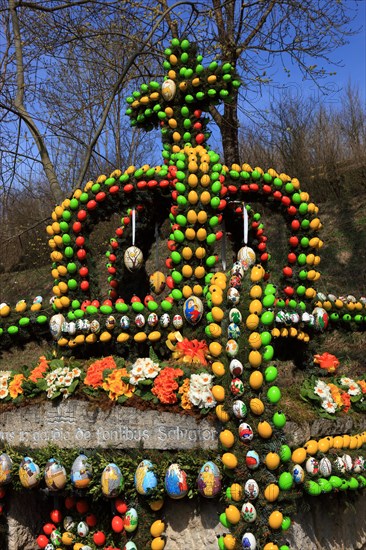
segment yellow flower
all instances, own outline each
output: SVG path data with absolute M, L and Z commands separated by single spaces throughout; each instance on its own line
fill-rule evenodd
M 183 383 L 179 389 L 178 393 L 182 395 L 180 404 L 183 409 L 188 410 L 192 409 L 194 407 L 189 399 L 190 379 L 186 378 Z
M 104 390 L 109 392 L 109 398 L 112 400 L 117 400 L 121 396 L 132 397 L 135 387 L 123 381 L 122 378 L 129 376 L 127 370 L 124 368 L 120 369 L 115 369 L 107 378 L 102 387 Z
M 10 383 L 9 386 L 9 393 L 12 399 L 19 397 L 17 396 L 23 393 L 22 384 L 22 383 L 25 378 L 23 374 L 17 374 Z

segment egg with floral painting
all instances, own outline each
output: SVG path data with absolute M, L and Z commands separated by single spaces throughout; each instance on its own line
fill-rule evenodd
M 305 467 L 308 474 L 313 475 L 317 475 L 319 472 L 319 462 L 313 457 L 311 457 L 307 459 Z
M 0 486 L 10 483 L 11 479 L 11 472 L 13 464 L 12 460 L 11 459 L 8 454 L 4 453 L 0 455 Z
M 74 487 L 78 489 L 86 489 L 90 484 L 92 477 L 92 469 L 87 456 L 81 453 L 75 460 L 72 466 L 71 471 L 71 481 Z
M 141 461 L 136 470 L 134 479 L 136 491 L 141 495 L 146 495 L 158 486 L 158 480 L 156 474 L 154 470 L 154 466 L 152 462 L 146 459 Z
M 241 379 L 236 377 L 232 379 L 230 386 L 231 393 L 235 396 L 239 396 L 243 395 L 244 391 L 244 385 Z
M 159 320 L 158 315 L 155 313 L 153 312 L 149 314 L 147 319 L 147 323 L 149 327 L 153 327 L 157 325 Z
M 89 533 L 89 527 L 87 523 L 83 521 L 82 521 L 78 523 L 77 528 L 77 534 L 82 538 L 86 537 Z
M 124 487 L 124 481 L 123 476 L 119 467 L 114 463 L 109 463 L 104 469 L 102 473 L 101 479 L 101 483 L 102 491 L 103 495 L 108 498 L 113 498 L 117 497 Z
M 245 403 L 243 401 L 239 400 L 235 400 L 233 404 L 233 405 L 232 409 L 235 417 L 239 419 L 245 418 L 247 414 L 247 407 Z
M 257 546 L 256 544 L 256 540 L 253 534 L 249 532 L 245 532 L 242 538 L 242 548 L 246 550 L 256 550 Z
M 165 479 L 165 488 L 167 493 L 170 498 L 175 499 L 180 499 L 185 497 L 188 492 L 189 486 L 188 488 L 187 477 L 186 472 L 180 468 L 179 464 L 175 463 L 169 466 L 166 472 Z
M 345 468 L 347 472 L 351 472 L 352 470 L 353 464 L 351 455 L 345 454 L 342 456 L 342 460 L 344 464 Z
M 322 331 L 326 329 L 328 325 L 329 319 L 329 318 L 328 314 L 326 310 L 320 307 L 316 307 L 312 312 L 313 317 L 314 315 L 315 323 L 315 327 L 318 331 Z
M 239 426 L 238 431 L 240 440 L 245 443 L 249 443 L 253 438 L 253 436 L 254 436 L 252 427 L 249 424 L 245 423 L 241 423 Z
M 259 494 L 259 487 L 257 483 L 254 479 L 248 479 L 245 484 L 244 488 L 244 492 L 246 496 L 249 500 L 253 500 L 257 498 Z
M 54 530 L 53 530 L 50 536 L 50 540 L 52 544 L 54 547 L 58 547 L 61 546 L 62 542 L 62 536 L 61 531 L 60 531 L 57 529 Z
M 337 472 L 344 473 L 346 472 L 346 467 L 342 458 L 338 456 L 334 461 L 334 466 Z
M 20 481 L 23 487 L 29 489 L 35 487 L 39 484 L 40 480 L 40 470 L 38 465 L 34 463 L 33 459 L 29 457 L 24 457 L 20 464 L 19 471 L 19 475 Z
M 241 277 L 234 275 L 230 277 L 229 286 L 236 289 L 240 291 L 241 287 L 242 281 Z
M 45 467 L 45 471 L 44 476 L 46 485 L 51 491 L 55 491 L 62 490 L 65 486 L 67 482 L 67 476 L 65 468 L 55 459 L 51 458 L 47 463 Z
M 124 547 L 123 550 L 137 550 L 137 548 L 134 542 L 132 541 L 128 541 Z
M 127 511 L 125 515 L 123 523 L 125 531 L 128 533 L 132 533 L 133 532 L 137 529 L 138 523 L 138 514 L 135 508 L 131 507 Z
M 228 302 L 232 305 L 238 305 L 240 301 L 240 295 L 239 291 L 235 288 L 229 288 L 227 292 L 227 298 Z
M 229 339 L 227 342 L 226 347 L 226 352 L 229 357 L 234 357 L 238 354 L 239 350 L 239 346 L 237 342 L 233 339 Z
M 292 469 L 292 476 L 295 483 L 298 484 L 303 483 L 305 478 L 305 473 L 303 469 L 299 464 L 295 464 Z
M 256 509 L 252 503 L 248 501 L 249 502 L 245 502 L 242 506 L 241 513 L 243 518 L 245 522 L 251 523 L 255 521 L 257 517 Z
M 353 472 L 359 474 L 363 472 L 365 468 L 365 461 L 363 457 L 361 456 L 359 456 L 355 458 L 353 462 Z
M 221 482 L 222 477 L 219 469 L 214 462 L 208 461 L 202 466 L 198 476 L 197 483 L 198 490 L 201 495 L 208 498 L 213 498 L 219 494 L 221 490 L 222 483 Z
M 177 314 L 173 316 L 173 325 L 175 329 L 179 330 L 183 325 L 183 319 L 181 315 Z

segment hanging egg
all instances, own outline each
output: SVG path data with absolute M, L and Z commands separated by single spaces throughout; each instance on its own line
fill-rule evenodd
M 90 322 L 86 319 L 80 319 L 76 321 L 76 329 L 79 331 L 84 332 L 88 332 L 90 329 Z
M 24 457 L 20 464 L 19 471 L 19 475 L 20 481 L 23 487 L 29 489 L 35 487 L 39 484 L 40 478 L 40 470 L 38 465 L 34 463 L 32 458 L 28 457 Z
M 353 464 L 352 463 L 352 459 L 350 455 L 346 454 L 345 453 L 342 457 L 342 458 L 346 471 L 351 473 Z
M 346 467 L 341 457 L 337 457 L 334 462 L 335 469 L 339 472 L 341 473 L 345 473 L 346 471 Z
M 327 328 L 329 320 L 329 318 L 328 314 L 326 310 L 320 307 L 316 307 L 312 312 L 313 317 L 314 315 L 314 321 L 315 319 L 314 325 L 317 330 L 321 332 Z
M 253 438 L 254 434 L 252 429 L 250 425 L 246 423 L 241 423 L 238 428 L 239 436 L 240 440 L 245 443 L 249 443 Z
M 239 400 L 235 400 L 232 407 L 235 417 L 239 419 L 245 418 L 247 414 L 247 407 L 245 403 L 243 401 Z
M 237 377 L 241 376 L 243 372 L 243 366 L 241 362 L 237 359 L 232 359 L 230 363 L 229 369 L 232 376 Z
M 101 480 L 102 492 L 105 497 L 109 498 L 113 498 L 117 497 L 119 493 L 123 490 L 124 486 L 124 480 L 120 468 L 114 463 L 109 463 L 105 468 L 102 473 Z
M 177 314 L 173 316 L 173 325 L 175 329 L 179 330 L 183 325 L 183 319 L 181 315 Z
M 128 329 L 130 326 L 130 320 L 128 316 L 124 315 L 125 316 L 122 316 L 120 321 L 120 325 L 122 329 Z
M 53 547 L 57 547 L 61 546 L 62 542 L 62 536 L 61 532 L 57 529 L 53 530 L 50 536 L 50 542 L 52 543 Z
M 353 472 L 359 474 L 363 472 L 365 468 L 365 461 L 363 457 L 361 456 L 359 456 L 355 458 L 353 462 Z
M 65 531 L 71 531 L 74 529 L 75 525 L 75 523 L 72 517 L 70 516 L 65 516 L 63 520 L 63 526 Z
M 293 479 L 296 484 L 303 483 L 303 482 L 305 478 L 305 473 L 303 469 L 300 465 L 296 464 L 295 464 L 292 470 L 292 475 Z
M 228 338 L 231 339 L 238 340 L 240 336 L 241 332 L 239 326 L 235 323 L 230 323 L 228 326 Z
M 290 314 L 290 319 L 292 323 L 296 324 L 300 322 L 300 315 L 297 313 L 295 312 Z
M 155 313 L 150 313 L 147 320 L 148 326 L 153 327 L 157 325 L 159 321 L 158 315 Z
M 53 339 L 58 340 L 61 335 L 62 330 L 62 326 L 65 321 L 65 317 L 61 314 L 56 314 L 51 317 L 49 325 L 51 334 L 53 338 Z
M 319 467 L 320 473 L 322 476 L 326 478 L 330 476 L 332 472 L 332 466 L 330 461 L 327 457 L 323 457 L 320 461 L 319 463 Z
M 287 325 L 291 324 L 291 318 L 290 314 L 284 311 L 281 310 L 276 313 L 275 321 L 279 324 L 283 324 Z
M 135 325 L 140 328 L 144 327 L 145 323 L 145 317 L 141 314 L 137 314 L 135 318 Z
M 83 521 L 82 521 L 78 523 L 77 528 L 77 534 L 82 538 L 86 537 L 89 533 L 89 527 L 87 523 Z
M 246 270 L 254 264 L 256 260 L 256 255 L 253 249 L 247 246 L 244 246 L 238 251 L 237 256 L 237 260 L 240 261 L 244 269 L 245 270 Z
M 246 550 L 256 550 L 256 540 L 253 534 L 249 532 L 247 532 L 243 535 L 242 540 L 242 548 Z
M 256 509 L 255 509 L 254 505 L 250 502 L 245 502 L 242 506 L 241 513 L 244 520 L 245 521 L 251 523 L 255 521 L 257 517 Z
M 241 379 L 239 378 L 233 378 L 231 382 L 230 387 L 231 393 L 235 396 L 240 396 L 244 394 L 244 385 Z
M 163 83 L 161 87 L 161 93 L 165 101 L 171 101 L 174 97 L 176 93 L 176 85 L 174 81 L 170 79 L 166 79 Z
M 125 515 L 123 523 L 124 524 L 124 528 L 127 533 L 131 533 L 135 531 L 138 525 L 138 516 L 137 512 L 135 508 L 129 508 Z
M 259 456 L 257 452 L 253 450 L 249 450 L 246 455 L 246 464 L 248 468 L 252 470 L 256 470 L 259 466 L 260 464 L 260 460 Z
M 184 497 L 188 492 L 187 476 L 184 470 L 181 469 L 179 464 L 171 464 L 167 470 L 165 478 L 165 488 L 168 496 L 174 499 L 180 499 Z
M 13 464 L 13 463 L 10 457 L 5 453 L 4 453 L 0 455 L 0 486 L 6 485 L 6 484 L 10 483 L 11 479 L 11 472 Z
M 221 490 L 221 481 L 222 477 L 219 468 L 211 461 L 207 461 L 202 467 L 199 473 L 197 481 L 197 485 L 199 493 L 203 496 L 208 498 L 212 498 L 216 496 Z
M 76 332 L 76 323 L 74 322 L 69 322 L 68 325 L 67 330 L 68 328 L 68 333 L 70 336 L 74 336 Z
M 96 320 L 92 320 L 90 324 L 90 329 L 91 333 L 96 334 L 98 334 L 100 331 L 100 323 Z
M 47 486 L 51 491 L 55 491 L 62 490 L 65 486 L 67 482 L 67 476 L 65 468 L 55 459 L 51 458 L 47 463 L 45 467 L 44 478 L 45 476 L 45 482 Z
M 245 272 L 243 266 L 240 261 L 236 261 L 233 265 L 231 270 L 231 274 L 232 278 L 234 276 L 242 278 L 243 277 Z
M 139 270 L 143 263 L 143 253 L 139 248 L 135 246 L 130 246 L 132 247 L 127 248 L 124 254 L 124 263 L 126 267 L 130 272 L 134 272 Z
M 239 346 L 235 339 L 230 339 L 227 341 L 226 348 L 226 352 L 229 357 L 234 357 L 238 354 L 239 350 Z
M 167 328 L 169 326 L 170 322 L 170 317 L 168 313 L 164 313 L 160 318 L 160 324 L 163 328 Z
M 111 315 L 107 318 L 105 325 L 108 330 L 113 330 L 115 328 L 116 322 L 115 317 Z
M 229 321 L 238 325 L 242 322 L 242 315 L 238 309 L 236 308 L 231 308 L 229 312 Z
M 238 305 L 240 301 L 240 294 L 238 290 L 234 288 L 229 288 L 227 294 L 227 299 L 230 305 Z
M 305 467 L 308 474 L 309 473 L 311 475 L 317 475 L 319 472 L 319 464 L 317 460 L 313 457 L 311 457 L 307 459 Z
M 33 300 L 33 304 L 41 304 L 43 301 L 43 297 L 38 295 L 39 296 L 36 296 Z
M 190 296 L 185 302 L 183 308 L 183 314 L 185 319 L 192 325 L 196 325 L 201 320 L 203 313 L 203 303 L 198 297 L 194 296 Z
M 158 481 L 157 477 L 154 471 L 154 467 L 152 462 L 148 460 L 143 460 L 138 466 L 135 473 L 134 480 L 136 491 L 141 495 L 147 495 L 151 491 L 157 487 Z
M 240 291 L 241 287 L 242 281 L 241 277 L 234 275 L 230 277 L 229 286 L 236 289 Z
M 248 479 L 245 484 L 244 488 L 244 492 L 248 499 L 250 500 L 254 500 L 258 497 L 259 493 L 259 488 L 257 482 L 253 479 Z
M 88 487 L 90 483 L 92 476 L 92 469 L 89 463 L 86 455 L 80 454 L 75 460 L 72 466 L 71 471 L 71 481 L 74 487 L 78 489 L 84 489 Z
M 151 275 L 149 279 L 150 289 L 153 292 L 158 295 L 163 291 L 165 287 L 166 281 L 165 275 L 161 272 L 160 271 L 156 271 Z

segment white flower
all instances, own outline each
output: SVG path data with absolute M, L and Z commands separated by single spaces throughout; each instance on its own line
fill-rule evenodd
M 67 387 L 71 385 L 74 379 L 74 377 L 70 375 L 70 372 L 69 375 L 65 376 L 64 383 L 65 386 Z
M 0 395 L 0 399 L 3 399 L 7 397 L 9 392 L 7 387 L 2 389 L 1 388 Z
M 203 405 L 205 408 L 211 408 L 215 406 L 216 405 L 216 401 L 215 401 L 211 391 L 207 391 L 202 393 L 202 397 Z
M 62 388 L 60 391 L 60 392 L 63 396 L 64 399 L 68 398 L 70 395 L 70 394 L 67 389 L 68 388 Z
M 335 413 L 337 408 L 337 406 L 335 402 L 331 399 L 325 399 L 324 401 L 323 399 L 321 406 L 329 413 Z
M 70 374 L 75 378 L 80 376 L 81 372 L 82 371 L 78 368 L 74 368 L 73 370 L 68 372 L 68 375 L 70 375 Z
M 356 383 L 355 382 L 353 379 L 346 377 L 342 377 L 340 380 L 341 385 L 346 386 L 350 386 Z
M 322 399 L 330 399 L 331 397 L 331 393 L 329 388 L 327 385 L 320 381 L 318 381 L 318 382 L 314 388 L 314 393 L 320 397 Z
M 47 398 L 52 398 L 54 394 L 54 392 L 53 388 L 51 389 L 52 388 L 48 389 L 47 394 Z
M 349 395 L 354 396 L 359 395 L 361 392 L 361 388 L 357 385 L 359 384 L 354 383 L 349 385 L 348 392 Z

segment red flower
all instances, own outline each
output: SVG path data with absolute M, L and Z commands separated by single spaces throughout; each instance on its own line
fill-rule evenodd
M 333 355 L 326 352 L 321 355 L 318 355 L 318 354 L 314 356 L 314 362 L 318 364 L 319 364 L 320 368 L 324 369 L 325 370 L 329 373 L 334 373 L 338 367 L 339 365 L 339 361 L 336 356 Z

